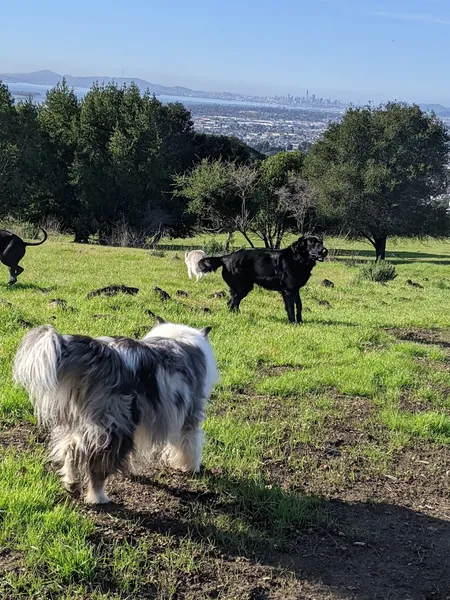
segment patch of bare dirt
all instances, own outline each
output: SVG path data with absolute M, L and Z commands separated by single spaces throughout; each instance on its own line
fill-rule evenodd
M 260 375 L 269 376 L 278 376 L 283 374 L 287 372 L 293 372 L 298 371 L 303 369 L 302 365 L 282 364 L 278 365 L 274 365 L 263 363 L 259 367 L 259 371 Z
M 435 329 L 413 328 L 390 328 L 386 330 L 398 339 L 404 341 L 410 341 L 426 345 L 436 345 L 446 349 L 450 349 L 450 331 L 447 329 Z
M 388 467 L 377 473 L 367 468 L 367 452 L 384 448 L 388 438 L 381 425 L 377 431 L 370 422 L 372 406 L 363 399 L 341 398 L 344 416 L 329 422 L 324 429 L 331 434 L 316 444 L 299 444 L 294 450 L 312 459 L 297 476 L 281 463 L 276 471 L 269 464 L 267 470 L 270 480 L 281 485 L 287 502 L 290 495 L 319 495 L 323 500 L 320 521 L 300 530 L 291 529 L 281 536 L 269 537 L 261 530 L 261 540 L 249 539 L 245 529 L 232 535 L 199 516 L 208 513 L 248 522 L 250 529 L 255 528 L 251 515 L 237 513 L 235 503 L 237 485 L 241 490 L 252 485 L 249 480 L 230 480 L 219 470 L 200 480 L 176 473 L 153 471 L 130 478 L 115 476 L 108 481 L 107 490 L 114 504 L 99 508 L 79 507 L 96 521 L 98 529 L 94 542 L 107 546 L 123 539 L 133 544 L 146 537 L 153 542 L 152 553 L 163 553 L 160 534 L 176 547 L 189 538 L 208 549 L 200 570 L 175 571 L 176 589 L 174 598 L 192 600 L 207 598 L 255 600 L 271 599 L 362 600 L 450 600 L 450 498 L 449 491 L 450 449 L 445 447 L 418 442 L 413 448 L 401 448 L 393 451 Z M 25 424 L 0 433 L 0 443 L 26 448 L 33 434 L 34 426 Z M 0 571 L 15 567 L 17 557 L 7 552 L 0 555 Z M 155 598 L 155 588 L 144 588 L 127 598 L 146 599 Z M 329 476 L 334 469 L 348 474 L 335 485 Z
M 0 429 L 0 446 L 7 447 L 13 447 L 22 450 L 29 450 L 33 442 L 38 439 L 42 439 L 35 426 L 30 423 L 22 423 L 11 428 L 6 428 Z

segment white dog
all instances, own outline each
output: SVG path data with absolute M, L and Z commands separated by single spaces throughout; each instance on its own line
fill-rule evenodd
M 126 470 L 131 461 L 147 462 L 158 455 L 174 468 L 196 473 L 200 468 L 203 440 L 202 424 L 205 417 L 205 407 L 218 376 L 214 355 L 207 338 L 210 327 L 198 330 L 186 326 L 167 323 L 157 317 L 157 325 L 141 340 L 118 337 L 93 338 L 81 335 L 61 335 L 52 326 L 40 326 L 28 332 L 23 339 L 15 357 L 14 374 L 16 382 L 24 386 L 32 398 L 39 423 L 50 431 L 50 458 L 62 467 L 60 471 L 64 487 L 71 491 L 80 491 L 84 484 L 87 503 L 100 504 L 108 502 L 103 483 L 111 473 Z
M 193 250 L 185 253 L 185 261 L 188 271 L 188 276 L 190 280 L 194 274 L 197 282 L 206 274 L 198 270 L 198 264 L 200 260 L 206 257 L 206 253 L 202 250 Z

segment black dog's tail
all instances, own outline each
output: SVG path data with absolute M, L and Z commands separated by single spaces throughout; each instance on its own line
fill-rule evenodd
M 46 231 L 42 228 L 40 228 L 41 230 L 44 234 L 44 239 L 39 242 L 36 243 L 24 242 L 25 246 L 37 246 L 41 245 L 46 241 L 48 236 Z
M 203 273 L 208 273 L 214 271 L 216 271 L 219 267 L 223 265 L 223 257 L 205 257 L 198 262 L 198 266 L 199 270 Z

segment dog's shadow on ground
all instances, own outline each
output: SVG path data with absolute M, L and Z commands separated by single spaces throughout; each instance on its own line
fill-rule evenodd
M 299 588 L 309 596 L 312 584 L 316 590 L 329 590 L 341 597 L 359 600 L 445 600 L 450 598 L 450 522 L 423 514 L 395 504 L 351 502 L 336 500 L 320 500 L 276 488 L 264 487 L 246 480 L 230 479 L 223 475 L 206 473 L 207 486 L 202 490 L 187 489 L 180 479 L 169 485 L 141 476 L 119 480 L 112 498 L 119 503 L 95 509 L 99 517 L 104 513 L 111 514 L 129 530 L 131 524 L 138 527 L 140 536 L 155 532 L 182 538 L 190 537 L 198 541 L 210 540 L 221 555 L 232 559 L 243 555 L 257 565 L 265 565 L 293 575 Z M 276 515 L 289 515 L 289 510 L 304 506 L 312 508 L 319 502 L 318 510 L 304 526 L 290 526 L 289 519 L 279 529 Z M 246 532 L 227 532 L 214 526 L 214 520 L 196 518 L 199 514 L 216 516 L 222 513 L 246 523 Z M 257 597 L 262 599 L 271 597 L 268 589 Z
M 292 327 L 302 327 L 305 325 L 311 325 L 334 326 L 342 326 L 351 328 L 355 328 L 361 326 L 357 323 L 328 319 L 324 319 L 313 317 L 309 314 L 305 315 L 304 316 L 304 320 L 302 323 L 298 323 L 292 324 L 287 321 L 286 317 L 279 317 L 275 315 L 271 315 L 265 318 L 268 321 L 274 323 L 274 322 L 279 324 L 288 325 Z
M 57 286 L 53 285 L 44 287 L 32 283 L 22 282 L 19 281 L 13 285 L 7 283 L 0 285 L 0 289 L 2 289 L 5 291 L 29 291 L 31 290 L 38 291 L 44 294 L 56 290 Z

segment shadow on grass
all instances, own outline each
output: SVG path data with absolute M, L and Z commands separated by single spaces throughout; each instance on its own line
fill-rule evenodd
M 42 293 L 48 293 L 57 289 L 58 286 L 52 285 L 53 286 L 44 287 L 31 283 L 23 282 L 18 281 L 15 285 L 11 285 L 7 283 L 3 284 L 0 284 L 0 289 L 7 291 L 19 291 L 23 290 L 25 291 L 34 290 L 38 291 Z
M 274 567 L 279 575 L 293 575 L 297 597 L 309 597 L 312 585 L 318 599 L 322 597 L 319 590 L 330 590 L 340 597 L 358 600 L 404 599 L 419 600 L 444 600 L 450 595 L 450 523 L 395 504 L 320 500 L 316 497 L 285 491 L 278 487 L 262 486 L 251 481 L 206 473 L 208 491 L 191 491 L 172 485 L 156 482 L 146 477 L 135 477 L 129 482 L 123 498 L 128 505 L 112 505 L 94 510 L 113 516 L 118 526 L 130 531 L 130 523 L 139 528 L 139 537 L 154 532 L 172 536 L 181 542 L 188 538 L 200 543 L 211 542 L 217 554 L 231 561 L 243 556 L 257 567 Z M 160 498 L 157 513 L 154 505 L 146 507 L 142 501 L 144 487 L 157 489 Z M 278 581 L 278 595 L 272 595 L 271 583 L 258 587 L 258 598 L 281 598 Z M 223 523 L 239 522 L 242 527 L 228 530 Z M 178 507 L 176 513 L 166 507 L 176 499 Z M 135 496 L 133 507 L 128 495 L 132 489 Z M 272 575 L 262 580 L 274 580 Z M 165 499 L 161 502 L 161 491 Z
M 440 259 L 445 260 L 450 262 L 450 258 L 449 254 L 442 254 L 421 252 L 397 251 L 386 251 L 386 257 L 389 261 L 390 259 L 411 260 L 422 260 L 423 262 L 440 261 Z M 374 249 L 362 250 L 338 249 L 333 249 L 333 251 L 339 257 L 345 259 L 349 257 L 352 258 L 364 257 L 370 259 L 375 259 Z
M 293 328 L 300 328 L 304 326 L 309 324 L 329 326 L 338 326 L 351 327 L 353 328 L 361 326 L 357 323 L 328 319 L 322 319 L 315 316 L 311 316 L 310 312 L 304 311 L 303 318 L 303 323 L 297 324 L 290 324 L 287 319 L 287 317 L 279 317 L 275 315 L 271 315 L 265 318 L 268 321 L 273 322 L 281 324 L 288 325 Z

